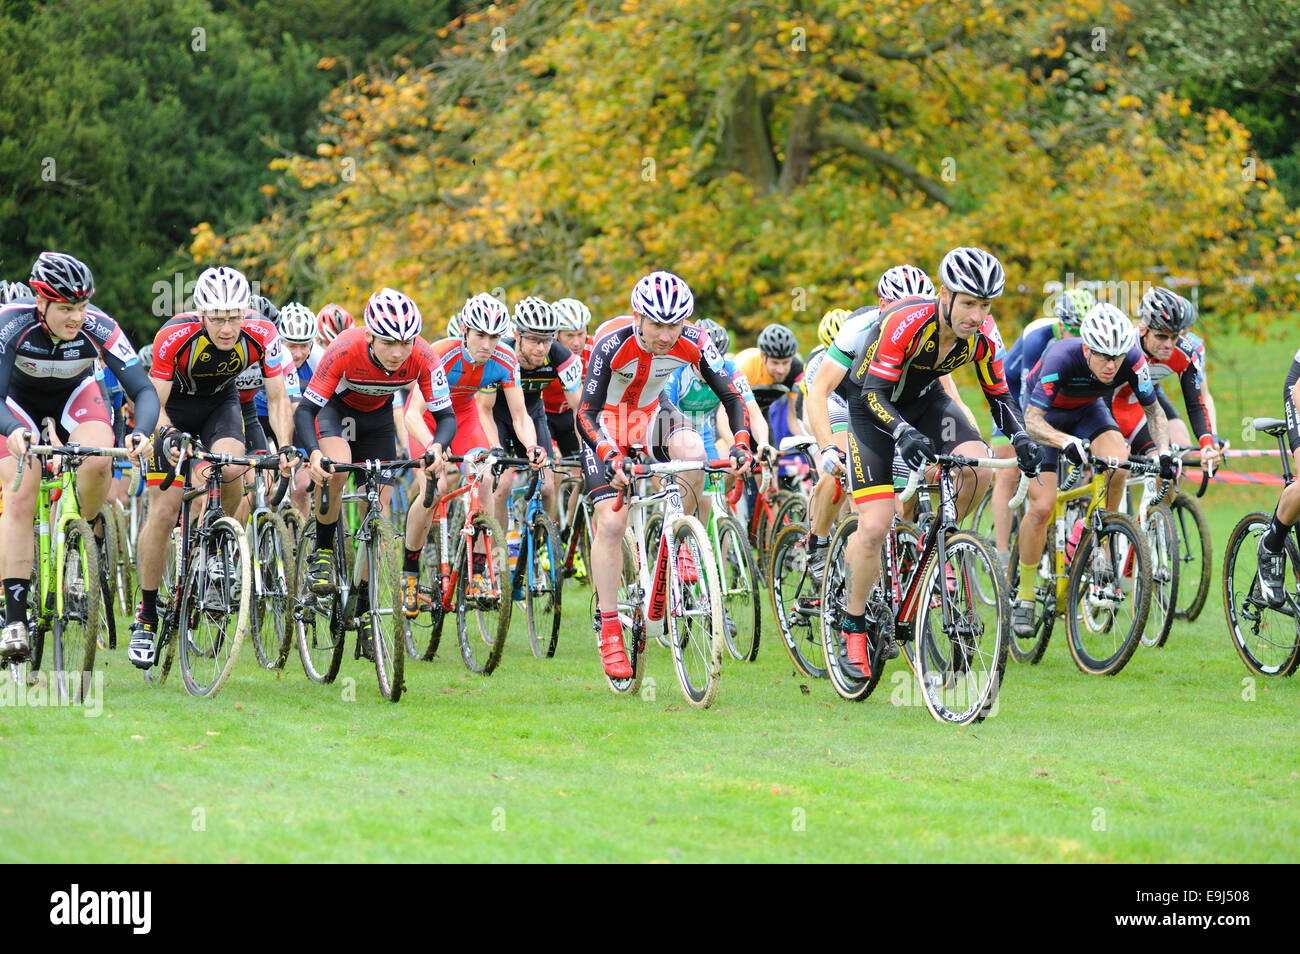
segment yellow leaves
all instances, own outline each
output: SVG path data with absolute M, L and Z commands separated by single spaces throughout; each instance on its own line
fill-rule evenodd
M 264 184 L 259 187 L 259 190 L 263 195 L 270 196 L 275 194 L 277 190 L 276 186 L 272 184 Z
M 1066 48 L 1066 42 L 1064 36 L 1058 34 L 1055 38 L 1052 46 L 1044 51 L 1046 56 L 1053 59 L 1057 59 L 1064 55 Z
M 326 71 L 334 69 L 338 62 L 337 57 L 322 57 L 317 61 L 316 68 L 319 70 Z
M 194 237 L 188 250 L 196 262 L 213 261 L 222 245 L 209 222 L 201 222 L 190 231 Z
M 1125 94 L 1116 101 L 1116 106 L 1121 109 L 1133 109 L 1141 106 L 1142 102 L 1140 98 L 1131 94 Z
M 323 157 L 329 157 L 335 155 L 336 151 L 336 147 L 332 144 L 323 142 L 317 145 L 316 150 L 316 154 Z

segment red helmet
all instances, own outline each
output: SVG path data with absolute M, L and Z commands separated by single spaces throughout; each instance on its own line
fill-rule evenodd
M 322 343 L 328 345 L 339 334 L 356 325 L 353 316 L 346 310 L 334 303 L 328 303 L 317 313 L 319 336 Z

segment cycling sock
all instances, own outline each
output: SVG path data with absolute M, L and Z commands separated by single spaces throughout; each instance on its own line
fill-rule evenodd
M 1018 585 L 1017 598 L 1022 600 L 1033 601 L 1035 594 L 1035 587 L 1037 572 L 1037 564 L 1020 564 L 1020 576 Z
M 157 622 L 157 589 L 149 590 L 141 589 L 141 595 L 142 599 L 141 604 L 140 619 L 147 622 Z
M 809 553 L 814 553 L 826 545 L 827 541 L 827 537 L 810 534 L 809 541 Z
M 610 612 L 600 611 L 600 619 L 602 627 L 609 622 L 618 622 L 618 612 L 614 611 Z
M 27 595 L 30 582 L 28 579 L 12 578 L 5 578 L 3 582 L 5 597 L 5 623 L 26 622 L 27 600 Z
M 1269 526 L 1263 538 L 1264 546 L 1269 550 L 1276 553 L 1282 551 L 1289 528 L 1282 525 L 1275 510 L 1270 521 Z M 6 582 L 6 590 L 8 585 Z
M 844 632 L 853 633 L 867 633 L 866 612 L 859 614 L 845 614 L 842 628 Z
M 412 550 L 406 549 L 404 558 L 403 571 L 411 573 L 418 573 L 420 556 L 421 556 L 422 550 Z
M 338 522 L 333 523 L 318 523 L 316 530 L 316 545 L 317 549 L 332 549 L 334 543 L 335 531 Z

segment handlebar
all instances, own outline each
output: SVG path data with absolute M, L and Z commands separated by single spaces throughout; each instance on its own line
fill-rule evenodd
M 679 460 L 641 464 L 628 462 L 624 467 L 624 473 L 631 478 L 673 475 L 693 471 L 703 471 L 707 473 L 731 473 L 732 462 L 728 459 L 705 461 L 696 460 L 684 461 Z M 627 489 L 620 491 L 612 509 L 616 513 L 623 508 Z
M 113 447 L 109 448 L 83 446 L 75 443 L 61 446 L 29 444 L 26 453 L 18 458 L 15 476 L 11 486 L 11 493 L 17 493 L 22 483 L 27 456 L 56 456 L 80 458 L 98 456 L 121 458 L 127 457 L 129 452 L 125 449 Z M 24 434 L 30 441 L 34 437 L 29 430 Z
M 994 469 L 1007 469 L 1020 466 L 1015 458 L 972 458 L 960 455 L 947 455 L 941 454 L 936 456 L 935 462 L 942 468 L 971 467 L 986 467 Z M 1021 473 L 1016 491 L 1008 505 L 1011 509 L 1018 508 L 1028 494 L 1029 476 Z M 908 483 L 899 497 L 904 502 L 910 500 L 915 494 L 920 484 L 921 471 L 909 471 Z

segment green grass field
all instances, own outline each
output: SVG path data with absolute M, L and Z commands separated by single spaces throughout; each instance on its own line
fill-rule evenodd
M 408 692 L 396 706 L 379 699 L 372 669 L 348 660 L 336 686 L 308 684 L 294 655 L 281 676 L 259 670 L 248 645 L 224 693 L 211 702 L 188 698 L 176 675 L 161 689 L 146 687 L 121 650 L 99 654 L 106 681 L 103 710 L 0 708 L 1 858 L 6 861 L 977 861 L 1295 861 L 1300 840 L 1300 681 L 1251 679 L 1229 643 L 1218 588 L 1223 544 L 1234 521 L 1250 509 L 1271 509 L 1276 489 L 1214 487 L 1207 497 L 1215 543 L 1212 596 L 1196 624 L 1176 624 L 1166 649 L 1141 648 L 1118 678 L 1087 677 L 1075 669 L 1057 631 L 1040 666 L 1010 664 L 995 715 L 978 726 L 954 730 L 930 719 L 901 660 L 891 664 L 874 696 L 859 704 L 840 702 L 827 685 L 796 677 L 769 623 L 757 663 L 727 663 L 715 708 L 700 713 L 683 705 L 667 652 L 653 645 L 647 666 L 656 688 L 637 698 L 614 697 L 604 686 L 589 624 L 589 590 L 567 590 L 565 626 L 555 660 L 533 660 L 519 617 L 497 674 L 485 679 L 465 672 L 450 633 L 433 663 L 407 662 Z M 1278 394 L 1291 353 L 1280 341 L 1265 352 L 1251 387 Z M 1216 387 L 1231 414 L 1281 411 L 1277 408 L 1232 409 L 1253 398 Z M 1250 469 L 1275 470 L 1275 462 L 1252 462 Z

